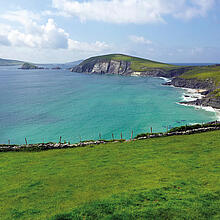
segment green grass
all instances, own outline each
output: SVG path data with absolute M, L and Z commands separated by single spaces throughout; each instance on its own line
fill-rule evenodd
M 34 152 L 11 152 L 1 153 L 0 162 L 0 219 L 120 219 L 220 219 L 220 213 L 220 186 L 219 182 L 220 176 L 220 131 L 185 136 L 176 136 L 121 143 L 110 143 L 92 147 Z
M 131 62 L 131 69 L 134 71 L 138 71 L 140 72 L 150 70 L 153 68 L 157 68 L 162 69 L 169 70 L 177 68 L 180 68 L 180 66 L 170 65 L 172 64 L 167 64 L 150 60 L 145 59 L 131 56 L 120 54 L 110 54 L 108 55 L 92 57 L 82 62 L 84 64 L 88 63 L 94 60 L 103 60 L 107 61 L 111 60 L 122 61 L 126 61 Z
M 193 69 L 186 72 L 182 75 L 181 76 L 181 77 L 186 79 L 190 79 L 194 78 L 202 80 L 210 79 L 214 81 L 216 86 L 219 86 L 220 84 L 220 66 L 205 66 L 203 67 L 194 67 Z

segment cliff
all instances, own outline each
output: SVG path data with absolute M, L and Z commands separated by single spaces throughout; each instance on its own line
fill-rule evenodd
M 90 58 L 84 61 L 70 70 L 73 72 L 85 73 L 94 74 L 92 73 L 99 74 L 108 74 L 127 75 L 143 76 L 166 77 L 172 77 L 181 74 L 186 71 L 190 67 L 182 67 L 163 63 L 145 59 L 125 55 L 121 54 L 109 54 L 111 55 L 99 56 Z
M 91 60 L 91 62 L 83 62 L 75 67 L 74 67 L 70 70 L 74 72 L 87 73 L 106 74 L 113 74 L 126 75 L 131 74 L 132 71 L 130 67 L 130 62 L 126 61 L 107 60 L 103 60 L 95 59 L 96 60 Z

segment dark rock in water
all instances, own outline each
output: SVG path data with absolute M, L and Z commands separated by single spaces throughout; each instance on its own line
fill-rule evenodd
M 62 68 L 58 66 L 57 67 L 53 67 L 52 70 L 60 70 Z
M 43 67 L 39 67 L 35 65 L 29 63 L 25 63 L 21 66 L 22 67 L 18 69 L 23 69 L 27 70 L 32 69 L 45 69 Z

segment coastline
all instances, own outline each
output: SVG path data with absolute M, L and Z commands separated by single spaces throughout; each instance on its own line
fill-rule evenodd
M 220 110 L 216 108 L 214 108 L 210 106 L 195 105 L 190 103 L 190 102 L 195 101 L 199 99 L 201 99 L 206 96 L 201 94 L 201 93 L 207 90 L 201 89 L 196 89 L 184 88 L 180 88 L 184 90 L 182 96 L 181 95 L 182 100 L 176 104 L 179 104 L 185 106 L 191 106 L 195 108 L 196 109 L 203 109 L 203 110 L 215 113 L 215 116 L 216 120 L 220 120 Z M 189 104 L 186 103 L 189 102 Z M 183 102 L 185 103 L 182 103 Z
M 201 99 L 205 97 L 205 95 L 202 95 L 202 93 L 208 91 L 204 89 L 194 89 L 182 87 L 178 87 L 171 85 L 167 85 L 174 88 L 178 88 L 182 89 L 182 92 L 181 101 L 177 102 L 176 103 L 183 106 L 189 106 L 193 107 L 198 110 L 199 109 L 205 110 L 206 111 L 215 113 L 215 118 L 216 120 L 220 120 L 220 109 L 214 108 L 210 106 L 206 106 L 191 104 L 192 101 L 197 101 L 195 100 Z M 162 79 L 167 83 L 168 81 L 168 83 L 172 81 L 170 78 L 160 77 L 158 77 Z M 187 103 L 188 101 L 188 105 Z

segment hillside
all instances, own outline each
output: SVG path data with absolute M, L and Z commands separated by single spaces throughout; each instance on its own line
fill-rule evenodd
M 163 63 L 150 60 L 136 57 L 120 54 L 110 54 L 108 55 L 98 56 L 90 58 L 82 62 L 82 64 L 84 64 L 96 61 L 112 61 L 110 60 L 119 61 L 123 61 L 130 62 L 131 64 L 131 69 L 134 71 L 143 71 L 149 68 L 160 68 L 164 69 L 168 68 L 168 69 L 172 68 L 176 68 L 178 66 Z
M 220 213 L 220 170 L 219 163 L 220 153 L 219 130 L 200 134 L 168 137 L 120 143 L 110 143 L 97 146 L 90 146 L 82 148 L 53 150 L 36 152 L 13 152 L 1 153 L 0 162 L 1 175 L 0 180 L 1 205 L 0 210 L 0 219 L 110 219 L 220 219 Z
M 0 58 L 0 66 L 10 66 L 21 65 L 25 62 L 15 60 L 3 59 Z
M 189 67 L 184 67 L 167 64 L 136 57 L 120 54 L 109 54 L 111 55 L 98 56 L 87 59 L 75 67 L 73 67 L 71 71 L 76 72 L 91 73 L 104 74 L 108 74 L 131 75 L 136 75 L 145 76 L 149 75 L 154 76 L 164 76 L 171 77 L 177 74 L 184 72 L 184 69 Z

